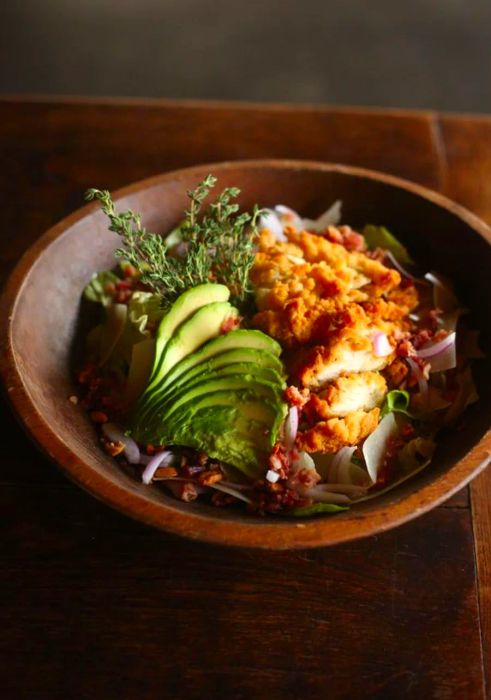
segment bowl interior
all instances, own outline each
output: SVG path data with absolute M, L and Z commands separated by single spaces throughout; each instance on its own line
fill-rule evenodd
M 11 319 L 10 338 L 12 355 L 30 404 L 21 417 L 40 445 L 85 488 L 128 513 L 157 525 L 195 537 L 263 546 L 296 546 L 307 542 L 310 533 L 315 544 L 344 540 L 348 525 L 379 515 L 380 529 L 396 521 L 396 506 L 410 494 L 417 493 L 446 474 L 481 439 L 488 429 L 491 404 L 491 364 L 487 358 L 474 365 L 481 402 L 470 409 L 462 431 L 443 434 L 431 467 L 397 489 L 333 518 L 323 518 L 298 524 L 286 519 L 254 519 L 235 510 L 220 510 L 201 504 L 181 504 L 159 489 L 145 487 L 123 471 L 100 449 L 94 429 L 83 410 L 66 399 L 74 393 L 72 348 L 80 325 L 81 291 L 94 272 L 113 265 L 112 253 L 118 242 L 118 235 L 108 232 L 105 218 L 94 205 L 61 224 L 39 245 L 42 250 L 24 278 Z M 441 271 L 453 280 L 462 303 L 470 309 L 470 324 L 481 331 L 481 346 L 490 358 L 491 342 L 488 320 L 491 316 L 491 289 L 481 283 L 491 266 L 491 246 L 467 219 L 411 190 L 352 169 L 291 163 L 249 164 L 215 166 L 212 171 L 219 176 L 219 187 L 233 185 L 241 188 L 240 203 L 246 208 L 284 203 L 308 216 L 317 216 L 338 198 L 343 201 L 343 221 L 357 227 L 368 223 L 383 224 L 393 231 L 408 247 L 423 269 Z M 194 187 L 210 169 L 201 167 L 153 179 L 123 191 L 117 206 L 141 212 L 146 228 L 164 233 L 178 222 L 187 203 L 185 191 Z M 256 533 L 267 528 L 267 537 Z

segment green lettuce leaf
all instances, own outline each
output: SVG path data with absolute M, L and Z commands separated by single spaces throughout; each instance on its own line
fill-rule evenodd
M 410 396 L 409 392 L 401 390 L 392 390 L 387 393 L 383 407 L 381 411 L 381 418 L 391 412 L 399 412 L 411 417 L 413 416 L 408 410 L 410 400 Z
M 139 353 L 134 357 L 133 352 L 135 345 L 152 338 L 153 331 L 164 314 L 158 296 L 149 292 L 135 291 L 132 296 L 128 305 L 116 304 L 110 304 L 105 307 L 106 316 L 104 322 L 90 332 L 87 340 L 89 349 L 94 356 L 99 365 L 106 365 L 114 370 L 127 374 L 132 363 L 136 361 L 140 367 L 144 355 L 147 362 L 150 344 L 145 345 L 145 354 Z M 142 374 L 144 370 L 138 369 L 138 375 Z
M 308 517 L 313 515 L 329 513 L 334 513 L 347 510 L 349 509 L 349 506 L 343 506 L 335 504 L 319 503 L 315 503 L 309 506 L 298 507 L 292 510 L 290 514 L 297 517 Z
M 101 271 L 103 272 L 94 273 L 90 282 L 86 286 L 83 293 L 84 297 L 88 300 L 97 303 L 99 303 L 106 307 L 112 303 L 112 295 L 105 291 L 106 285 L 110 283 L 113 284 L 121 280 L 116 274 L 111 271 Z
M 367 246 L 370 250 L 379 248 L 390 251 L 399 263 L 410 265 L 414 263 L 407 250 L 384 226 L 366 225 L 362 233 L 365 239 Z

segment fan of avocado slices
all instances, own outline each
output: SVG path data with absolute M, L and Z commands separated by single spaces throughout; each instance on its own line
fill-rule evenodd
M 288 409 L 282 398 L 285 387 L 285 372 L 279 357 L 281 349 L 278 343 L 260 331 L 243 329 L 221 332 L 228 322 L 238 316 L 238 310 L 229 303 L 230 290 L 224 285 L 210 283 L 197 286 L 182 294 L 161 321 L 156 336 L 154 362 L 147 386 L 137 403 L 131 420 L 130 435 L 140 443 L 186 446 L 205 452 L 211 457 L 232 465 L 253 478 L 261 476 L 261 463 L 276 441 L 278 430 Z
M 190 203 L 184 219 L 166 239 L 143 228 L 140 215 L 130 211 L 118 213 L 108 191 L 92 189 L 86 193 L 86 200 L 98 200 L 110 222 L 109 229 L 121 235 L 122 245 L 114 254 L 135 270 L 138 278 L 142 308 L 137 318 L 122 305 L 104 297 L 106 282 L 115 283 L 117 278 L 106 272 L 95 276 L 85 293 L 87 298 L 103 303 L 108 321 L 93 334 L 92 342 L 106 349 L 104 360 L 115 364 L 113 356 L 135 339 L 124 359 L 129 365 L 125 399 L 132 405 L 127 433 L 141 444 L 191 447 L 237 468 L 251 478 L 259 478 L 264 471 L 265 458 L 273 446 L 287 410 L 283 397 L 286 375 L 280 358 L 281 348 L 276 341 L 258 330 L 238 329 L 239 311 L 249 306 L 252 296 L 248 276 L 254 260 L 254 241 L 261 210 L 255 207 L 252 213 L 240 212 L 235 199 L 239 193 L 238 188 L 226 188 L 207 209 L 202 209 L 217 179 L 209 175 L 188 195 Z M 154 340 L 144 326 L 142 318 L 158 324 Z M 126 333 L 125 326 L 132 321 L 138 328 Z M 151 307 L 151 317 L 145 311 L 156 301 L 160 314 Z M 122 312 L 114 319 L 113 306 Z M 178 247 L 184 245 L 184 255 L 179 254 Z

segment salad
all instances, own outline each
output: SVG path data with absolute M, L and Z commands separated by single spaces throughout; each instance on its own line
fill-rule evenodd
M 448 280 L 435 272 L 419 275 L 407 249 L 383 226 L 367 224 L 360 232 L 341 222 L 341 202 L 336 202 L 316 220 L 306 219 L 285 205 L 240 213 L 236 199 L 240 190 L 228 187 L 205 207 L 216 180 L 211 174 L 189 195 L 189 207 L 178 227 L 164 235 L 148 232 L 134 211 L 117 213 L 108 191 L 89 190 L 85 198 L 99 200 L 113 230 L 122 238 L 113 269 L 96 272 L 84 291 L 85 302 L 99 315 L 86 340 L 83 363 L 77 372 L 79 392 L 69 400 L 84 405 L 98 429 L 103 449 L 149 488 L 164 488 L 183 501 L 201 500 L 219 507 L 241 507 L 258 516 L 268 513 L 297 517 L 338 512 L 393 487 L 429 466 L 440 429 L 456 424 L 465 408 L 478 399 L 470 367 L 471 359 L 482 357 L 476 333 L 465 328 L 465 313 Z

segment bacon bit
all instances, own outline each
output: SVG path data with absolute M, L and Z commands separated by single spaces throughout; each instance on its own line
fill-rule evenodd
M 105 451 L 110 455 L 114 457 L 122 453 L 125 447 L 124 442 L 112 442 L 107 440 L 103 440 L 103 446 Z
M 223 322 L 220 328 L 220 334 L 225 334 L 239 327 L 243 317 L 237 316 L 228 316 Z
M 107 294 L 114 295 L 116 288 L 115 284 L 112 282 L 107 282 L 104 286 L 104 290 Z
M 274 471 L 279 473 L 280 478 L 285 478 L 288 474 L 290 470 L 290 460 L 288 455 L 283 451 L 283 447 L 280 443 L 276 443 L 268 459 L 268 464 L 270 469 Z
M 396 355 L 400 357 L 407 357 L 409 356 L 414 357 L 416 353 L 415 349 L 412 344 L 408 339 L 403 339 L 398 342 L 396 349 Z
M 176 477 L 178 474 L 177 470 L 173 467 L 159 467 L 156 471 L 153 480 L 166 479 Z
M 115 285 L 117 290 L 127 290 L 131 289 L 131 285 L 132 286 L 130 282 L 125 280 L 119 280 Z
M 203 486 L 209 486 L 222 480 L 224 475 L 218 470 L 208 470 L 198 475 L 198 483 Z
M 96 423 L 102 424 L 108 422 L 109 419 L 106 413 L 105 413 L 101 411 L 95 410 L 90 412 L 90 416 L 92 421 Z
M 133 266 L 131 264 L 127 264 L 124 269 L 124 275 L 127 279 L 128 278 L 136 277 L 138 273 L 137 269 Z
M 199 452 L 197 456 L 197 461 L 199 466 L 202 467 L 207 463 L 209 459 L 208 455 L 204 452 Z
M 409 423 L 405 423 L 407 424 L 404 424 L 401 431 L 403 436 L 407 438 L 412 437 L 415 433 L 415 429 L 413 425 Z
M 146 453 L 150 456 L 154 455 L 157 451 L 157 447 L 151 444 L 147 444 L 145 448 Z
M 289 405 L 293 406 L 297 406 L 298 408 L 302 409 L 309 400 L 310 396 L 310 391 L 307 387 L 300 390 L 295 386 L 292 385 L 287 387 L 285 391 L 285 398 Z
M 432 339 L 434 334 L 430 329 L 425 329 L 420 331 L 416 334 L 412 336 L 411 341 L 412 344 L 415 349 L 419 349 L 420 348 L 431 339 Z
M 191 482 L 187 482 L 183 484 L 180 499 L 186 502 L 190 502 L 194 500 L 198 497 L 198 492 L 195 485 Z

